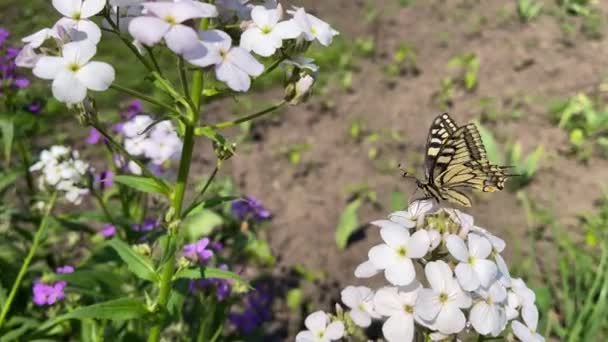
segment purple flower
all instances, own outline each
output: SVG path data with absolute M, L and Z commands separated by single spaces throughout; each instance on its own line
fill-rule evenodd
M 191 293 L 199 291 L 204 291 L 208 289 L 215 289 L 218 300 L 221 301 L 225 300 L 231 293 L 231 280 L 227 279 L 217 278 L 207 278 L 205 279 L 199 279 L 190 281 L 189 285 L 189 289 Z M 218 267 L 218 268 L 226 270 L 228 269 L 227 265 L 223 264 Z
M 268 285 L 263 285 L 256 288 L 256 290 L 247 295 L 244 301 L 244 307 L 242 312 L 233 312 L 229 314 L 229 321 L 243 334 L 248 334 L 265 322 L 271 320 L 272 316 L 272 303 L 274 298 Z
M 40 306 L 45 305 L 51 305 L 65 297 L 63 290 L 67 284 L 65 281 L 60 281 L 54 284 L 46 284 L 36 281 L 33 287 L 33 301 L 36 305 Z
M 215 252 L 219 252 L 223 250 L 223 244 L 220 242 L 215 241 L 217 242 L 212 242 L 211 247 Z
M 271 217 L 271 213 L 266 209 L 260 201 L 251 196 L 247 196 L 243 198 L 233 201 L 231 207 L 233 215 L 237 217 L 240 220 L 244 220 L 251 217 L 256 221 L 260 221 L 268 219 Z
M 61 274 L 73 273 L 74 271 L 74 267 L 70 265 L 65 265 L 60 267 L 59 266 L 56 270 L 56 273 Z
M 104 237 L 108 238 L 113 237 L 116 233 L 116 229 L 114 225 L 110 224 L 109 224 L 105 226 L 104 227 L 100 232 L 100 234 Z
M 89 135 L 86 139 L 86 143 L 91 145 L 99 143 L 103 138 L 103 137 L 100 132 L 96 129 L 95 128 L 91 128 Z
M 123 118 L 127 120 L 129 120 L 135 116 L 142 113 L 143 111 L 143 106 L 140 100 L 132 100 L 127 106 L 125 110 L 120 113 Z
M 27 78 L 23 77 L 18 77 L 14 79 L 13 83 L 17 88 L 22 89 L 26 88 L 29 86 L 30 82 Z
M 26 110 L 31 113 L 36 114 L 40 112 L 42 108 L 42 105 L 38 102 L 32 102 L 26 106 Z
M 135 231 L 142 232 L 147 232 L 152 230 L 158 227 L 159 225 L 157 220 L 155 219 L 147 218 L 140 224 L 133 224 L 131 228 Z
M 188 244 L 183 247 L 183 251 L 184 257 L 193 262 L 198 263 L 204 263 L 214 255 L 213 251 L 207 248 L 210 242 L 209 238 L 203 238 L 192 244 Z
M 110 170 L 104 170 L 96 175 L 95 178 L 95 182 L 99 184 L 99 188 L 102 190 L 106 189 L 113 185 L 113 181 L 114 173 Z
M 10 35 L 10 32 L 4 28 L 1 28 L 0 26 L 0 47 L 2 47 Z

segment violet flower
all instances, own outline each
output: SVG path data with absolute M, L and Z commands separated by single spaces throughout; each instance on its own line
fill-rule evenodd
M 70 265 L 65 265 L 60 267 L 59 266 L 56 270 L 56 273 L 61 274 L 73 273 L 74 271 L 74 267 Z
M 86 139 L 86 143 L 90 145 L 98 144 L 99 142 L 103 140 L 103 136 L 101 134 L 97 129 L 93 128 L 91 128 L 88 136 Z
M 41 111 L 42 107 L 42 105 L 38 102 L 34 101 L 26 106 L 26 110 L 31 113 L 36 114 L 37 114 Z
M 245 196 L 244 198 L 233 201 L 231 207 L 233 215 L 237 217 L 240 220 L 245 220 L 250 217 L 257 221 L 262 221 L 270 218 L 271 214 L 263 205 L 260 201 L 251 196 Z
M 52 305 L 61 299 L 65 298 L 64 289 L 67 284 L 65 281 L 60 281 L 56 283 L 52 284 L 46 284 L 36 281 L 33 287 L 33 301 L 36 305 L 40 306 L 47 305 Z
M 241 334 L 248 334 L 265 322 L 270 321 L 272 317 L 272 303 L 274 298 L 270 289 L 267 285 L 257 287 L 256 290 L 246 296 L 244 302 L 244 309 L 240 312 L 233 312 L 229 314 L 228 319 L 236 328 Z
M 110 224 L 109 224 L 105 226 L 104 227 L 100 232 L 100 233 L 103 237 L 108 238 L 113 237 L 116 233 L 116 228 L 114 225 Z
M 211 241 L 207 238 L 203 238 L 192 244 L 188 244 L 183 247 L 183 251 L 184 257 L 191 261 L 195 263 L 204 263 L 214 255 L 214 252 L 210 249 L 206 249 Z
M 142 232 L 147 232 L 153 230 L 159 226 L 159 222 L 155 219 L 147 218 L 140 224 L 133 224 L 131 228 L 135 231 Z
M 132 100 L 127 106 L 124 110 L 120 112 L 121 117 L 122 117 L 127 121 L 131 119 L 135 116 L 142 113 L 143 111 L 143 106 L 141 101 L 139 100 Z
M 199 279 L 190 281 L 189 286 L 189 290 L 192 294 L 198 291 L 204 291 L 210 289 L 215 289 L 217 297 L 219 301 L 223 301 L 230 296 L 232 288 L 232 281 L 228 279 L 216 278 L 208 278 L 204 279 Z M 217 267 L 224 270 L 228 269 L 227 265 L 223 264 Z
M 97 183 L 99 187 L 102 191 L 112 186 L 113 182 L 114 174 L 111 170 L 105 170 L 95 175 L 95 183 Z
M 1 28 L 0 26 L 0 47 L 2 47 L 10 35 L 10 32 L 4 28 Z

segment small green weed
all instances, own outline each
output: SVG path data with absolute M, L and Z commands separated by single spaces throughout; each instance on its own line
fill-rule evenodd
M 535 19 L 539 16 L 543 7 L 543 4 L 535 1 L 536 0 L 517 0 L 517 12 L 519 17 L 522 22 L 530 22 Z

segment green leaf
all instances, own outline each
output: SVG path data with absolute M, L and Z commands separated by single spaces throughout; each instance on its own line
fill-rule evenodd
M 144 302 L 139 299 L 131 298 L 122 298 L 78 308 L 66 314 L 57 317 L 40 326 L 39 330 L 45 330 L 53 326 L 62 321 L 70 319 L 106 319 L 119 321 L 142 318 L 150 313 L 150 311 L 144 303 Z
M 203 236 L 209 235 L 214 229 L 222 224 L 225 220 L 220 215 L 210 210 L 197 211 L 192 212 L 183 220 L 182 229 L 185 234 L 188 241 L 194 241 Z
M 180 270 L 175 274 L 173 278 L 176 279 L 184 278 L 189 279 L 213 278 L 228 279 L 234 280 L 241 283 L 247 283 L 247 281 L 237 274 L 233 272 L 217 268 L 209 267 L 202 267 L 198 268 L 189 268 Z
M 158 193 L 166 195 L 170 194 L 170 190 L 168 186 L 160 181 L 149 177 L 136 176 L 124 175 L 115 176 L 114 181 L 125 185 L 140 191 L 148 193 Z
M 2 139 L 4 148 L 5 162 L 6 166 L 10 164 L 12 145 L 14 137 L 14 124 L 12 120 L 7 118 L 2 118 L 4 119 L 0 119 L 0 131 L 2 134 Z
M 492 133 L 478 122 L 476 122 L 482 141 L 485 147 L 487 152 L 488 160 L 494 164 L 503 165 L 504 163 L 504 157 Z
M 158 281 L 159 277 L 155 270 L 151 261 L 146 257 L 137 253 L 126 243 L 116 238 L 114 238 L 107 243 L 118 253 L 120 257 L 127 265 L 129 270 L 139 277 L 146 280 L 153 281 Z
M 288 291 L 287 296 L 287 304 L 290 310 L 294 312 L 298 310 L 301 307 L 303 299 L 303 293 L 301 289 L 297 288 Z
M 0 174 L 0 192 L 4 191 L 4 190 L 12 184 L 15 183 L 21 173 L 20 170 L 12 170 L 5 173 Z
M 403 210 L 408 207 L 408 205 L 406 196 L 403 192 L 396 190 L 394 190 L 391 194 L 391 207 L 393 211 L 396 211 Z
M 348 204 L 342 213 L 336 230 L 335 237 L 337 246 L 342 250 L 346 248 L 348 240 L 350 237 L 359 226 L 357 214 L 359 208 L 362 203 L 360 199 L 358 199 Z

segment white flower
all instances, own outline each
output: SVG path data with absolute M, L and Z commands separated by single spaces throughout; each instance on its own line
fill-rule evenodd
M 255 6 L 251 12 L 253 23 L 241 34 L 240 46 L 261 56 L 268 57 L 274 54 L 277 49 L 282 47 L 282 41 L 286 39 L 293 39 L 298 37 L 302 33 L 299 27 L 293 20 L 289 20 L 280 22 L 283 14 L 283 8 L 279 5 L 272 9 L 267 9 L 263 6 Z
M 533 306 L 535 302 L 535 294 L 532 290 L 528 288 L 524 281 L 520 278 L 514 278 L 511 282 L 511 287 L 508 292 L 507 317 L 510 320 L 515 319 L 518 315 L 518 309 L 524 306 Z
M 47 39 L 54 38 L 59 38 L 56 30 L 51 28 L 44 28 L 30 35 L 23 38 L 22 39 L 23 42 L 27 43 L 30 47 L 35 48 L 39 48 Z
M 188 52 L 184 56 L 189 62 L 200 67 L 215 66 L 215 72 L 217 79 L 226 83 L 232 90 L 244 92 L 248 90 L 251 84 L 250 76 L 260 76 L 264 70 L 264 66 L 260 63 L 246 50 L 240 47 L 232 47 L 232 40 L 228 34 L 220 30 L 200 31 L 201 39 L 197 48 Z
M 422 224 L 426 215 L 431 213 L 435 211 L 436 205 L 434 200 L 416 200 L 409 205 L 407 211 L 398 211 L 393 213 L 389 215 L 389 219 L 394 222 L 398 223 L 408 228 L 413 228 Z
M 461 309 L 471 307 L 471 299 L 462 289 L 454 277 L 451 269 L 446 262 L 441 261 L 429 262 L 425 267 L 425 275 L 431 287 L 430 289 L 421 289 L 418 295 L 415 311 L 419 317 L 429 323 L 440 332 L 446 334 L 458 333 L 465 327 L 466 319 Z
M 143 134 L 146 128 L 151 125 L 154 121 L 150 116 L 146 115 L 137 115 L 130 120 L 125 123 L 122 127 L 122 133 L 127 137 L 132 138 L 140 136 Z
M 128 170 L 133 174 L 136 175 L 140 175 L 144 172 L 142 172 L 142 168 L 136 163 L 132 161 L 129 161 L 127 165 Z
M 284 67 L 284 66 L 289 65 L 293 65 L 301 69 L 305 69 L 309 70 L 313 73 L 315 73 L 319 70 L 319 66 L 313 63 L 314 59 L 310 58 L 300 55 L 297 56 L 283 61 L 282 61 L 280 65 Z
M 512 328 L 513 332 L 518 339 L 523 342 L 544 342 L 545 340 L 541 335 L 536 332 L 538 321 L 538 311 L 535 305 L 525 305 L 522 309 L 522 315 L 525 325 L 519 321 L 514 321 L 512 324 Z
M 248 3 L 250 0 L 217 0 L 216 3 L 219 9 L 219 15 L 224 18 L 231 19 L 235 15 L 242 20 L 246 20 L 250 19 L 250 12 L 254 5 Z
M 497 267 L 495 263 L 487 259 L 491 252 L 491 244 L 487 239 L 477 234 L 472 233 L 467 236 L 467 246 L 459 236 L 455 235 L 451 235 L 446 238 L 446 246 L 451 255 L 460 262 L 455 269 L 455 273 L 463 289 L 469 291 L 473 291 L 482 286 L 487 288 L 495 280 L 497 273 Z
M 442 235 L 438 230 L 434 229 L 427 229 L 430 241 L 430 251 L 434 250 L 441 244 L 443 236 Z
M 350 316 L 354 323 L 362 327 L 369 327 L 373 318 L 380 318 L 374 310 L 373 304 L 374 294 L 372 290 L 364 286 L 347 286 L 341 293 L 341 299 L 343 303 L 351 309 Z
M 296 335 L 296 342 L 328 342 L 340 339 L 344 334 L 344 324 L 340 321 L 335 321 L 328 324 L 329 318 L 325 312 L 321 311 L 316 311 L 308 316 L 305 320 L 305 325 L 308 330 L 300 332 Z
M 183 144 L 170 120 L 167 120 L 155 123 L 153 119 L 147 115 L 137 115 L 123 125 L 122 131 L 125 136 L 123 144 L 128 153 L 134 156 L 139 156 L 147 158 L 155 165 L 163 165 L 166 161 L 177 158 L 181 152 Z M 142 171 L 137 168 L 135 168 L 131 171 L 136 174 Z M 153 123 L 154 125 L 147 131 L 146 131 Z
M 372 247 L 368 253 L 369 259 L 375 266 L 376 268 L 384 270 L 386 279 L 393 285 L 407 285 L 411 283 L 415 280 L 415 269 L 411 259 L 422 258 L 428 251 L 430 243 L 428 233 L 424 230 L 420 230 L 410 236 L 409 231 L 402 227 L 396 226 L 387 226 L 380 230 L 381 237 L 385 243 Z
M 182 24 L 186 20 L 197 18 L 208 18 L 217 16 L 217 10 L 214 5 L 188 0 L 181 0 L 177 2 L 148 2 L 141 4 L 150 16 L 143 16 L 133 19 L 129 25 L 129 32 L 136 40 L 147 46 L 152 46 L 159 43 L 163 38 L 169 49 L 180 55 L 187 51 L 196 47 L 198 43 L 197 35 L 195 30 L 189 26 Z
M 101 37 L 101 31 L 97 25 L 92 21 L 88 19 L 103 10 L 107 0 L 52 0 L 52 3 L 56 10 L 65 16 L 57 22 L 56 26 L 58 25 L 81 32 L 85 33 L 86 35 L 85 39 L 89 41 L 93 44 L 97 44 Z
M 390 342 L 408 342 L 413 340 L 414 334 L 414 312 L 420 284 L 416 282 L 407 287 L 386 287 L 379 289 L 374 297 L 374 304 L 377 312 L 382 315 L 389 318 L 383 323 L 382 331 L 385 339 Z
M 329 24 L 314 16 L 305 12 L 304 8 L 300 8 L 293 12 L 292 11 L 294 21 L 299 27 L 306 41 L 318 40 L 321 45 L 326 46 L 331 44 L 333 37 L 339 34 L 339 32 L 331 28 Z
M 42 173 L 38 181 L 41 189 L 58 191 L 62 192 L 68 201 L 75 204 L 80 204 L 83 196 L 89 192 L 87 188 L 82 186 L 83 179 L 89 169 L 89 165 L 81 160 L 77 151 L 73 151 L 67 147 L 63 146 L 54 146 L 47 150 L 43 150 L 40 155 L 40 160 L 29 168 L 31 172 L 38 171 Z
M 491 334 L 493 336 L 498 336 L 504 329 L 507 323 L 507 319 L 504 307 L 507 297 L 507 292 L 505 288 L 500 282 L 495 281 L 489 289 L 480 288 L 477 293 L 481 298 L 472 308 L 470 312 L 469 319 L 472 325 L 477 332 L 483 335 Z
M 114 21 L 118 20 L 118 27 L 119 31 L 124 33 L 128 33 L 129 26 L 132 20 L 136 18 L 141 16 L 144 7 L 140 5 L 141 1 L 134 1 L 130 0 L 121 2 L 129 3 L 129 5 L 114 5 L 110 10 L 110 16 Z M 112 26 L 105 18 L 101 26 L 105 28 L 111 29 Z M 139 43 L 137 40 L 134 41 Z
M 52 80 L 52 90 L 54 97 L 63 102 L 70 103 L 75 103 L 83 101 L 87 93 L 87 89 L 98 91 L 106 91 L 114 80 L 115 74 L 114 69 L 108 63 L 89 61 L 96 54 L 96 46 L 87 41 L 64 44 L 61 57 L 45 56 L 40 57 L 33 70 L 34 75 L 40 78 Z
M 18 67 L 27 68 L 33 68 L 39 60 L 41 56 L 36 53 L 31 45 L 27 44 L 22 48 L 18 54 L 15 59 L 15 63 Z

